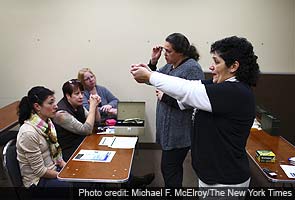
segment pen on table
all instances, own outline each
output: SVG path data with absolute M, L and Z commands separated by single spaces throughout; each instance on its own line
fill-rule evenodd
M 103 145 L 106 139 L 104 136 L 104 139 L 102 143 Z
M 104 160 L 106 161 L 108 157 L 111 153 L 112 152 L 108 152 L 105 157 Z
M 111 148 L 116 139 L 116 137 L 115 137 L 110 146 Z

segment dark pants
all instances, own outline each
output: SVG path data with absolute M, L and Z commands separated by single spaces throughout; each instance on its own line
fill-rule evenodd
M 58 199 L 69 199 L 72 195 L 72 184 L 68 182 L 59 181 L 57 178 L 41 178 L 39 181 L 38 185 L 33 185 L 29 188 L 30 196 L 31 199 L 43 199 L 45 198 L 49 200 Z
M 182 187 L 183 175 L 183 163 L 188 152 L 190 148 L 191 147 L 185 147 L 187 148 L 183 148 L 168 150 L 162 150 L 162 152 L 161 169 L 165 184 L 165 187 Z
M 62 187 L 72 187 L 72 183 L 66 182 L 61 181 L 56 178 L 54 179 L 50 178 L 52 179 L 46 178 L 40 178 L 40 180 L 37 186 L 38 187 L 47 188 Z

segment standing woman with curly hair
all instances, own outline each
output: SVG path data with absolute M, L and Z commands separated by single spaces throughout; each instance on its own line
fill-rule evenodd
M 199 187 L 203 188 L 214 187 L 239 187 L 248 188 L 250 180 L 250 172 L 247 154 L 245 148 L 248 136 L 255 117 L 255 99 L 251 87 L 255 86 L 260 72 L 257 57 L 254 53 L 252 44 L 244 38 L 233 36 L 214 42 L 211 47 L 211 51 L 213 63 L 210 67 L 213 76 L 213 80 L 199 81 L 191 81 L 169 76 L 156 72 L 151 72 L 145 64 L 132 65 L 131 72 L 138 83 L 147 82 L 174 98 L 184 105 L 188 105 L 196 108 L 193 116 L 194 120 L 191 141 L 192 165 L 199 178 Z

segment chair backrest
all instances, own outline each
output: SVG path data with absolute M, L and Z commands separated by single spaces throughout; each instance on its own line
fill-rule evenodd
M 11 183 L 13 187 L 19 187 L 23 186 L 22 178 L 20 170 L 19 165 L 17 158 L 16 145 L 16 139 L 11 139 L 13 140 L 8 141 L 3 150 L 3 163 L 4 167 L 6 170 Z

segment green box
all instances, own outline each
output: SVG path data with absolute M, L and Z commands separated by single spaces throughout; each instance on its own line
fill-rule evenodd
M 273 152 L 270 150 L 256 150 L 256 157 L 259 162 L 271 162 L 271 163 L 275 162 L 275 156 L 274 152 Z

